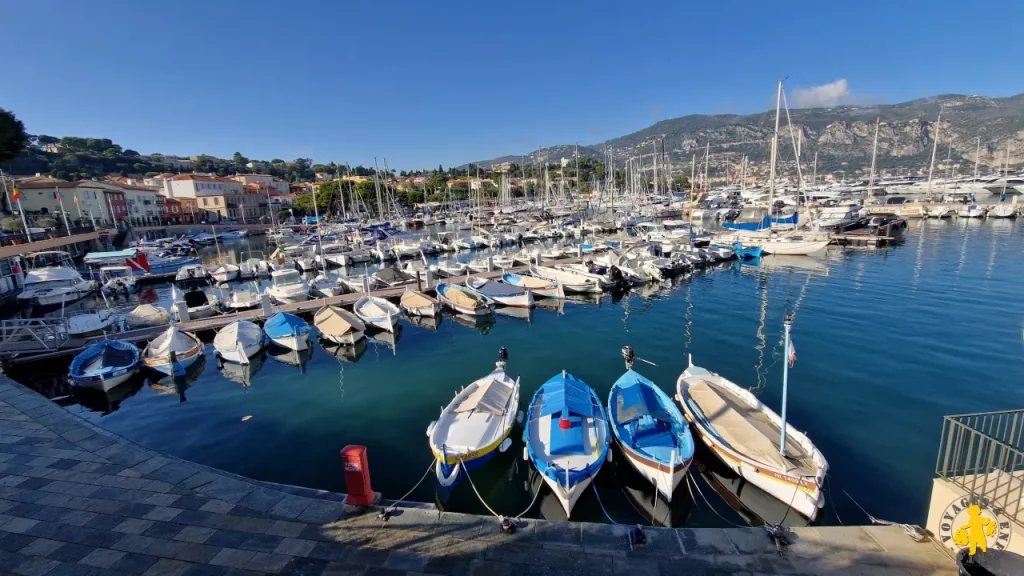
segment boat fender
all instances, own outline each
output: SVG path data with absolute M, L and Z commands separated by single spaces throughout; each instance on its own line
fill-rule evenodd
M 499 453 L 503 453 L 508 450 L 511 446 L 512 442 L 510 438 L 507 438 L 500 444 L 499 449 Z
M 610 463 L 610 461 L 611 463 L 613 458 L 612 454 L 612 450 L 609 449 L 606 454 L 606 461 Z
M 524 421 L 524 414 L 521 410 L 517 412 L 516 418 L 516 422 L 518 425 L 522 425 Z
M 528 447 L 524 446 L 523 453 L 523 460 L 525 461 L 529 461 Z
M 430 437 L 434 428 L 436 427 L 437 421 L 431 421 L 426 430 L 426 433 L 427 437 Z

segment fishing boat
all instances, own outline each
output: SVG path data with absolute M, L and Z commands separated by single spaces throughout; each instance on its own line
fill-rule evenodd
M 806 435 L 793 427 L 750 392 L 718 374 L 693 365 L 691 356 L 687 369 L 678 378 L 676 396 L 687 417 L 704 443 L 728 466 L 740 476 L 791 507 L 795 511 L 812 520 L 824 504 L 823 484 L 828 470 L 827 461 Z M 786 379 L 784 375 L 783 416 L 786 412 Z M 788 349 L 788 325 L 786 326 L 786 340 Z
M 183 294 L 183 299 L 187 307 L 189 319 L 198 319 L 210 317 L 217 315 L 221 313 L 218 299 L 215 295 L 208 295 L 202 290 L 196 289 L 187 292 Z M 176 319 L 178 319 L 178 310 L 176 306 L 172 310 Z
M 187 368 L 197 361 L 202 355 L 203 346 L 200 340 L 193 334 L 181 331 L 175 326 L 171 326 L 163 333 L 150 342 L 143 352 L 143 362 L 146 367 L 165 374 L 175 376 L 184 376 Z
M 628 345 L 623 350 L 627 371 L 612 385 L 608 402 L 608 414 L 612 433 L 621 449 L 632 466 L 652 483 L 658 492 L 670 503 L 676 487 L 686 474 L 694 456 L 694 442 L 685 419 L 670 397 L 651 381 L 633 370 L 634 352 Z
M 556 268 L 540 266 L 533 266 L 530 270 L 532 275 L 546 280 L 559 282 L 565 292 L 578 293 L 601 293 L 605 290 L 602 285 L 604 281 L 603 277 L 597 275 L 564 268 Z
M 272 272 L 271 277 L 272 285 L 266 289 L 266 293 L 270 295 L 276 302 L 283 304 L 306 301 L 309 297 L 309 286 L 302 278 L 298 270 L 292 269 L 280 269 Z
M 335 306 L 324 306 L 314 314 L 314 325 L 318 330 L 322 338 L 337 344 L 351 345 L 364 338 L 365 324 L 354 314 L 342 308 Z
M 137 284 L 132 269 L 128 266 L 105 266 L 100 268 L 100 277 L 99 282 L 101 286 L 101 290 L 106 294 L 126 294 L 135 292 L 137 289 Z
M 560 282 L 556 280 L 545 279 L 533 276 L 510 273 L 504 273 L 501 277 L 502 281 L 507 284 L 520 287 L 528 290 L 535 295 L 550 298 L 565 298 L 565 292 Z
M 89 309 L 72 312 L 67 317 L 67 334 L 72 337 L 78 337 L 96 335 L 113 328 L 113 325 L 116 319 L 116 315 L 114 311 L 105 309 Z
M 259 352 L 267 344 L 267 338 L 260 326 L 248 320 L 238 319 L 223 327 L 214 338 L 213 345 L 222 361 L 247 364 L 250 358 Z
M 249 286 L 231 291 L 226 299 L 221 303 L 222 307 L 228 310 L 235 311 L 246 310 L 255 308 L 261 305 L 261 295 L 255 287 Z
M 746 259 L 761 258 L 763 250 L 761 246 L 753 245 L 747 246 L 740 242 L 734 242 L 731 247 L 736 257 L 742 259 Z M 718 247 L 720 246 L 713 243 L 712 242 L 711 247 Z
M 218 283 L 225 283 L 239 279 L 240 267 L 232 264 L 222 264 L 208 273 L 211 279 Z
M 107 391 L 128 380 L 137 372 L 140 361 L 140 352 L 134 344 L 112 340 L 104 340 L 89 346 L 74 358 L 69 369 L 69 377 L 72 385 L 97 389 Z
M 301 317 L 285 312 L 278 312 L 267 320 L 264 326 L 264 330 L 272 342 L 277 345 L 291 350 L 302 351 L 308 347 L 308 336 L 312 329 Z
M 492 305 L 483 298 L 461 286 L 445 283 L 439 283 L 436 287 L 436 291 L 440 302 L 460 314 L 475 316 L 489 315 L 492 311 Z
M 389 288 L 413 285 L 418 283 L 417 277 L 413 275 L 396 268 L 389 267 L 385 267 L 376 271 L 373 276 L 378 285 L 384 286 Z
M 171 317 L 166 309 L 149 304 L 141 304 L 125 315 L 125 321 L 126 327 L 130 329 L 166 325 L 170 323 Z
M 499 358 L 493 371 L 460 390 L 442 411 L 437 421 L 431 423 L 427 429 L 428 442 L 436 460 L 435 472 L 439 485 L 448 488 L 454 486 L 462 474 L 471 472 L 491 460 L 495 454 L 506 451 L 512 444 L 509 436 L 517 418 L 520 388 L 518 379 L 512 380 L 505 372 L 508 355 L 506 347 L 499 349 Z
M 526 457 L 531 461 L 546 483 L 555 494 L 568 518 L 579 497 L 596 476 L 607 457 L 609 445 L 609 432 L 604 410 L 595 392 L 581 380 L 563 371 L 543 384 L 534 395 L 527 413 L 524 435 Z
M 364 274 L 349 275 L 340 277 L 339 280 L 351 293 L 363 293 L 378 288 L 377 280 L 372 275 Z
M 370 296 L 363 296 L 354 304 L 353 309 L 356 315 L 362 320 L 364 324 L 371 326 L 390 332 L 394 331 L 394 327 L 398 323 L 400 316 L 400 309 L 386 299 Z
M 532 292 L 522 287 L 480 278 L 474 278 L 466 280 L 466 288 L 485 299 L 504 306 L 523 308 L 531 308 L 534 303 Z
M 433 317 L 440 314 L 440 304 L 437 299 L 432 298 L 421 292 L 412 290 L 407 290 L 401 294 L 400 303 L 403 310 L 411 316 L 424 316 Z
M 178 269 L 175 276 L 174 282 L 179 285 L 184 286 L 193 286 L 204 285 L 208 283 L 207 276 L 207 272 L 205 268 L 202 264 L 196 263 L 185 265 Z

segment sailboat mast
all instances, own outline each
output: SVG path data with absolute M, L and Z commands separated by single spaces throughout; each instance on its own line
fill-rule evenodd
M 692 156 L 691 162 L 690 193 L 690 201 L 692 202 L 694 201 L 695 185 L 695 153 Z
M 772 206 L 774 202 L 774 194 L 777 156 L 778 136 L 780 116 L 782 85 L 782 81 L 779 81 L 777 89 L 777 104 L 774 131 L 772 137 L 770 155 L 769 195 L 769 204 L 768 208 L 769 214 L 769 223 L 771 222 Z
M 974 165 L 974 179 L 977 180 L 978 176 L 978 171 L 980 152 L 980 137 L 977 137 L 975 160 Z
M 876 118 L 876 124 L 873 145 L 872 157 L 868 188 L 868 196 L 871 197 L 873 189 L 876 171 L 876 160 L 880 118 Z
M 780 453 L 785 455 L 786 432 L 787 426 L 788 374 L 790 350 L 791 343 L 790 336 L 790 331 L 792 322 L 792 318 L 788 313 L 784 320 L 784 338 L 785 342 L 783 352 L 784 356 L 783 373 L 782 407 L 781 412 L 781 429 L 779 449 Z
M 939 124 L 941 120 L 941 111 L 940 109 L 935 126 L 935 132 L 933 136 L 933 147 L 928 176 L 927 192 L 931 192 L 932 177 L 936 158 L 937 149 L 939 138 Z
M 815 153 L 813 166 L 812 183 L 812 187 L 816 182 L 816 167 L 818 156 L 818 152 L 816 149 Z

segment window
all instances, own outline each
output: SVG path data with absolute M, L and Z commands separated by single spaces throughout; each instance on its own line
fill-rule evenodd
M 204 198 L 203 199 L 203 206 L 207 206 L 208 204 L 208 199 Z

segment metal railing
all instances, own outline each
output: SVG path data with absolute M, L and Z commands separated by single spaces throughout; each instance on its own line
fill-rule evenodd
M 1024 528 L 1024 514 L 1019 514 L 1024 493 L 1024 415 L 1023 410 L 1018 410 L 948 416 L 944 417 L 942 432 L 936 465 L 936 475 L 960 487 L 987 506 L 997 510 Z
M 46 350 L 54 350 L 59 348 L 68 341 L 68 326 L 66 318 L 32 318 L 30 319 L 12 319 L 0 321 L 0 348 L 4 344 L 9 344 L 15 342 L 35 342 L 42 348 Z

